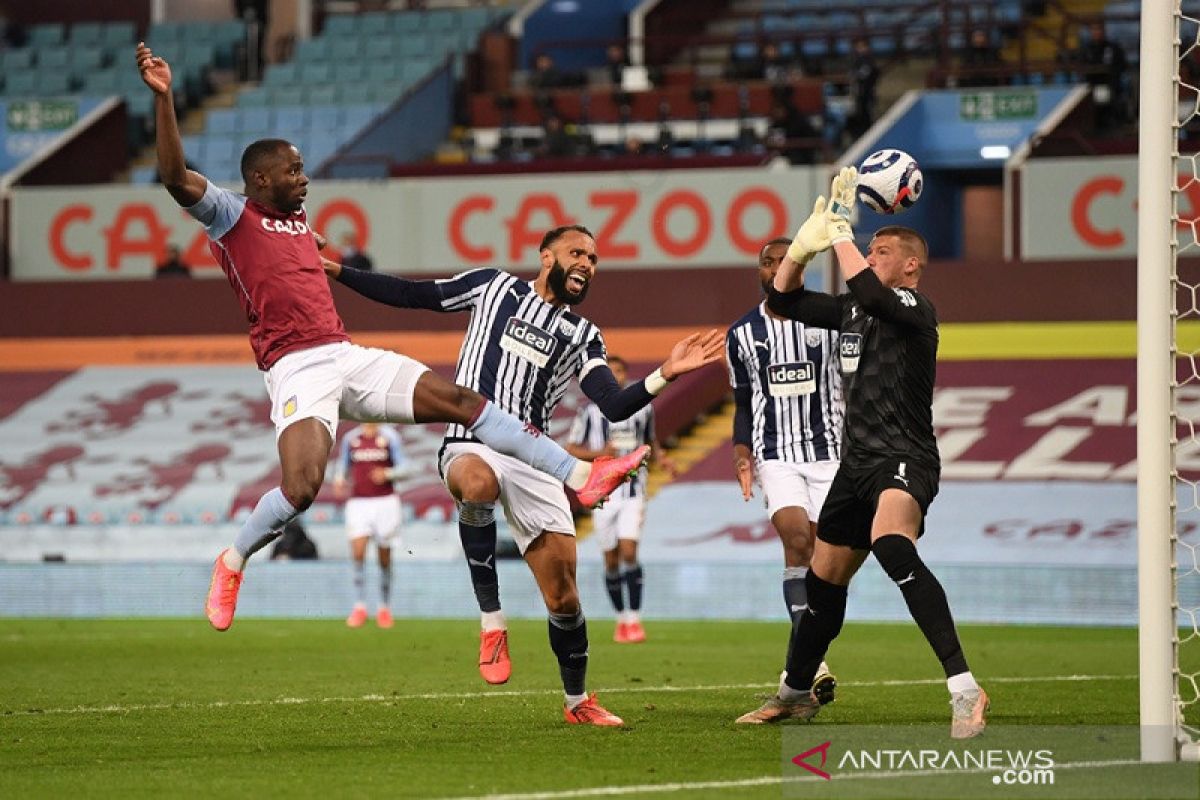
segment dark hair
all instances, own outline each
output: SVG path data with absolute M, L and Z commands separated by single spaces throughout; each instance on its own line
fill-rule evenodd
M 550 247 L 560 238 L 568 232 L 573 231 L 581 233 L 595 240 L 594 235 L 584 225 L 575 224 L 562 226 L 557 227 L 546 232 L 539 246 L 539 252 Z
M 792 243 L 792 239 L 785 237 L 777 237 L 768 241 L 761 246 L 759 252 L 760 257 L 767 247 L 777 245 L 785 245 L 790 246 Z
M 628 370 L 628 365 L 625 359 L 618 355 L 610 354 L 606 357 L 608 362 L 611 365 L 615 363 Z
M 293 146 L 288 140 L 274 138 L 256 140 L 246 147 L 241 155 L 240 168 L 243 179 L 248 183 L 252 176 L 253 172 L 261 168 L 262 164 L 274 156 L 283 148 Z
M 890 225 L 879 228 L 873 235 L 873 239 L 882 236 L 893 236 L 905 243 L 917 258 L 922 269 L 927 265 L 929 251 L 927 242 L 921 234 L 912 228 L 896 225 Z

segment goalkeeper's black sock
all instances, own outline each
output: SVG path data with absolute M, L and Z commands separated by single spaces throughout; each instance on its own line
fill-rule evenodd
M 800 691 L 810 690 L 816 673 L 830 645 L 840 632 L 844 619 L 849 588 L 828 582 L 820 578 L 810 569 L 806 577 L 807 608 L 793 624 L 787 659 L 785 683 L 789 688 Z
M 911 614 L 942 664 L 947 677 L 968 672 L 968 666 L 955 627 L 953 619 L 943 587 L 919 557 L 914 542 L 900 534 L 888 534 L 878 538 L 872 545 L 872 550 L 882 568 L 901 590 Z
M 790 619 L 794 622 L 807 606 L 807 592 L 805 581 L 808 571 L 808 567 L 785 567 L 782 586 L 785 603 Z

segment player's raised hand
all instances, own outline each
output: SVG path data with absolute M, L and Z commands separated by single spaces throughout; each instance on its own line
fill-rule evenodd
M 166 94 L 170 91 L 172 82 L 172 74 L 168 63 L 160 57 L 154 56 L 149 47 L 143 42 L 139 42 L 136 53 L 137 64 L 143 80 L 156 94 Z
M 856 167 L 848 166 L 842 168 L 831 181 L 829 211 L 845 219 L 849 219 L 855 203 L 858 176 Z
M 667 359 L 661 367 L 661 375 L 667 380 L 671 380 L 681 374 L 700 368 L 723 358 L 725 349 L 724 335 L 719 329 L 712 329 L 706 333 L 694 333 L 676 343 Z
M 826 209 L 826 200 L 824 196 L 819 196 L 814 203 L 813 210 L 810 215 L 800 227 L 788 248 L 787 254 L 796 264 L 804 265 L 815 255 L 830 247 L 830 240 L 827 232 Z

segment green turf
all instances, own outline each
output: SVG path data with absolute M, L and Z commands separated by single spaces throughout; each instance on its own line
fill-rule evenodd
M 747 781 L 748 785 L 683 790 L 676 796 L 781 797 L 781 736 L 806 738 L 836 724 L 946 726 L 949 712 L 939 668 L 914 625 L 848 625 L 829 657 L 842 685 L 838 699 L 809 726 L 748 727 L 731 724 L 735 716 L 756 706 L 778 677 L 788 630 L 780 623 L 650 622 L 645 645 L 614 645 L 611 622 L 593 622 L 589 685 L 628 725 L 623 729 L 578 728 L 562 723 L 557 666 L 548 648 L 545 623 L 515 621 L 510 635 L 515 676 L 505 687 L 487 687 L 475 671 L 477 628 L 473 621 L 398 620 L 394 630 L 348 629 L 338 621 L 270 621 L 245 619 L 224 635 L 215 633 L 201 620 L 0 620 L 0 797 L 195 796 L 308 797 L 446 797 L 576 790 L 652 784 Z M 1136 634 L 1134 630 L 963 626 L 961 634 L 974 671 L 993 696 L 992 725 L 1133 725 L 1137 722 Z M 1019 680 L 1068 675 L 1111 676 L 1082 682 Z M 882 686 L 884 680 L 929 682 Z

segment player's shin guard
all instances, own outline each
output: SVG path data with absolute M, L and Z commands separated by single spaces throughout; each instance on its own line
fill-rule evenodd
M 911 614 L 942 664 L 947 676 L 963 673 L 968 670 L 945 593 L 941 585 L 919 557 L 914 542 L 901 534 L 888 534 L 878 538 L 872 545 L 872 551 L 880 565 L 901 590 Z
M 365 565 L 364 561 L 352 560 L 352 580 L 355 593 L 355 600 L 358 605 L 365 605 L 366 601 L 366 590 Z
M 807 591 L 805 583 L 808 567 L 785 567 L 782 585 L 783 595 L 789 616 L 794 623 L 807 606 Z
M 636 563 L 631 566 L 627 565 L 625 570 L 622 573 L 622 578 L 626 586 L 628 593 L 630 610 L 635 612 L 640 610 L 642 602 L 643 572 L 640 563 Z
M 573 614 L 550 614 L 548 624 L 550 645 L 558 660 L 565 694 L 569 696 L 579 696 L 585 693 L 586 674 L 588 661 L 588 639 L 585 619 L 581 610 Z
M 461 503 L 459 509 L 459 531 L 462 547 L 469 567 L 472 585 L 481 613 L 496 612 L 501 609 L 496 561 L 497 530 L 494 515 L 494 507 L 490 504 Z
M 468 427 L 472 434 L 485 444 L 495 450 L 518 459 L 541 471 L 549 474 L 567 483 L 578 461 L 548 436 L 497 407 L 493 402 L 486 401 L 475 418 Z
M 233 549 L 245 560 L 281 535 L 283 527 L 300 513 L 288 501 L 280 488 L 276 487 L 262 496 L 236 536 Z
M 606 572 L 605 577 L 605 586 L 615 611 L 620 612 L 624 611 L 625 606 L 623 592 L 623 575 L 618 571 Z
M 785 680 L 786 686 L 799 691 L 811 690 L 814 677 L 831 643 L 840 632 L 845 616 L 848 588 L 824 581 L 810 569 L 806 577 L 807 607 L 793 624 L 786 666 L 787 675 Z

